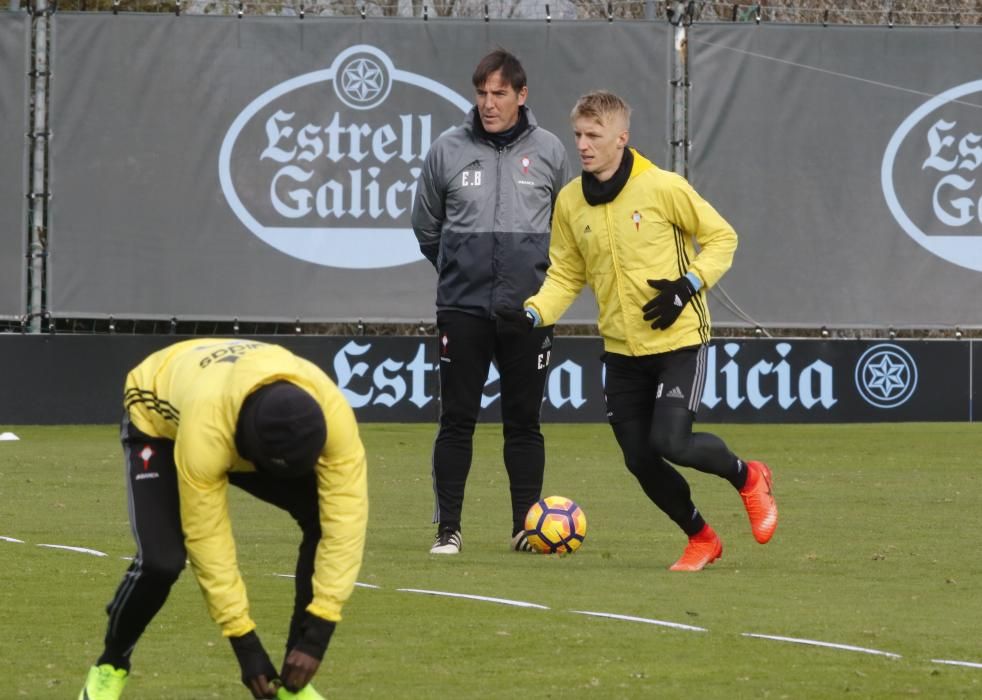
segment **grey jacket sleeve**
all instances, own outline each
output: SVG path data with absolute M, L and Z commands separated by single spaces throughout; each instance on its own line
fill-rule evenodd
M 424 163 L 423 171 L 418 181 L 417 190 L 412 213 L 412 226 L 422 254 L 428 260 L 436 267 L 439 252 L 442 227 L 445 216 L 445 185 L 442 181 L 437 163 L 438 159 L 438 149 L 431 148 Z

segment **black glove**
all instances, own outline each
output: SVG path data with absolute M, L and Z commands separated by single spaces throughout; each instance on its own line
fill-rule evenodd
M 531 331 L 534 326 L 534 318 L 530 311 L 522 309 L 517 309 L 502 307 L 494 309 L 496 320 L 497 331 L 502 334 L 519 335 L 525 334 Z
M 648 285 L 659 291 L 657 295 L 642 307 L 644 321 L 650 321 L 653 329 L 665 330 L 675 322 L 688 302 L 689 302 L 696 292 L 691 282 L 685 275 L 673 281 L 665 279 L 648 280 Z
M 254 629 L 245 635 L 238 637 L 230 637 L 229 639 L 241 669 L 241 679 L 243 683 L 253 694 L 254 698 L 271 697 L 263 694 L 263 690 L 269 688 L 269 682 L 279 677 L 277 672 Z
M 336 626 L 335 622 L 329 621 L 307 612 L 301 624 L 300 635 L 298 640 L 292 648 L 315 658 L 319 661 L 323 659 L 326 649 Z

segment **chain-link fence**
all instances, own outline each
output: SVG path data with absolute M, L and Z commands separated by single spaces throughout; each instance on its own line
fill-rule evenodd
M 376 18 L 394 17 L 441 18 L 483 18 L 489 20 L 527 19 L 557 20 L 607 19 L 611 21 L 638 20 L 764 22 L 871 25 L 965 26 L 982 24 L 982 0 L 768 0 L 757 3 L 656 0 L 494 0 L 486 3 L 480 0 L 292 0 L 288 2 L 236 0 L 54 0 L 47 6 L 52 10 L 77 11 L 209 14 L 213 15 L 326 16 Z M 9 0 L 9 9 L 32 9 L 38 0 Z

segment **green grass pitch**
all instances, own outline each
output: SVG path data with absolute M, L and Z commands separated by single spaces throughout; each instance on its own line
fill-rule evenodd
M 463 552 L 455 558 L 427 554 L 433 536 L 430 461 L 434 425 L 362 425 L 370 462 L 371 516 L 364 564 L 355 590 L 315 684 L 329 698 L 857 698 L 982 698 L 982 556 L 982 432 L 973 424 L 941 424 L 701 426 L 719 434 L 742 456 L 766 460 L 773 468 L 781 521 L 773 541 L 764 547 L 753 540 L 738 496 L 724 481 L 686 469 L 697 505 L 724 540 L 723 558 L 703 572 L 691 575 L 666 571 L 685 545 L 683 536 L 645 497 L 625 468 L 607 425 L 545 425 L 547 462 L 544 494 L 575 498 L 587 514 L 590 526 L 582 550 L 566 558 L 508 552 L 510 521 L 499 425 L 479 425 L 464 509 Z M 75 698 L 87 668 L 100 651 L 107 604 L 133 551 L 126 514 L 121 454 L 115 426 L 10 427 L 22 440 L 0 443 L 0 536 L 23 541 L 0 540 L 0 657 L 5 668 L 3 698 Z M 232 653 L 210 620 L 189 570 L 145 635 L 134 656 L 134 671 L 125 696 L 147 700 L 246 698 Z M 232 513 L 243 571 L 261 636 L 278 663 L 292 598 L 291 574 L 298 533 L 285 515 L 233 489 Z M 399 589 L 438 591 L 529 602 L 545 608 L 421 594 Z M 588 611 L 678 623 L 702 632 L 574 613 Z M 754 637 L 747 633 L 856 647 L 851 650 Z M 91 548 L 108 554 L 100 557 L 41 544 Z

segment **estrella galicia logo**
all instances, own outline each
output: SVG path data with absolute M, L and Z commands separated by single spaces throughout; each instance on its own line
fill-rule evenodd
M 857 389 L 864 400 L 877 408 L 894 408 L 903 404 L 915 393 L 918 380 L 917 366 L 912 357 L 906 350 L 894 344 L 882 343 L 870 347 L 860 356 L 855 368 L 855 381 Z
M 391 70 L 371 52 L 367 55 L 356 53 L 348 57 L 340 70 L 340 79 L 333 81 L 335 93 L 342 102 L 353 109 L 367 110 L 379 105 L 386 99 L 391 88 Z
M 220 186 L 231 209 L 249 231 L 269 245 L 290 256 L 324 266 L 357 269 L 386 268 L 423 260 L 410 225 L 411 209 L 426 153 L 435 137 L 458 123 L 473 104 L 454 90 L 427 77 L 396 68 L 389 56 L 375 46 L 360 44 L 341 51 L 328 68 L 296 76 L 265 91 L 246 106 L 229 127 L 219 153 Z
M 944 260 L 969 269 L 982 271 L 982 171 L 982 120 L 979 110 L 982 105 L 982 79 L 954 87 L 930 99 L 915 110 L 901 123 L 890 139 L 881 164 L 881 186 L 889 209 L 901 228 L 921 246 Z

